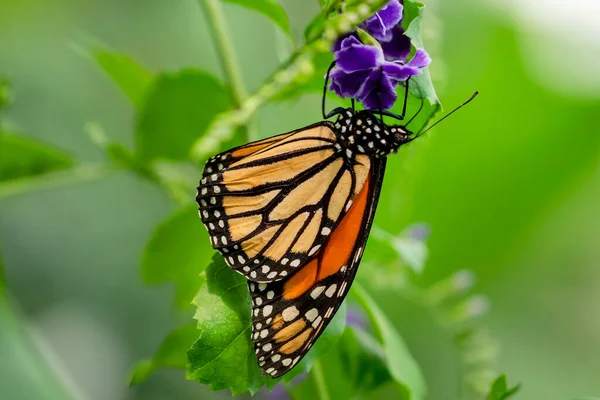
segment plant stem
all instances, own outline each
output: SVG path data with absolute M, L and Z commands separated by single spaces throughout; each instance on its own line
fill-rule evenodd
M 221 67 L 224 72 L 226 81 L 229 89 L 234 108 L 239 109 L 247 97 L 247 93 L 233 46 L 231 41 L 229 32 L 220 2 L 220 0 L 198 0 L 205 14 L 213 39 Z M 250 129 L 250 124 L 242 127 L 245 132 L 246 140 L 254 139 L 251 134 Z
M 8 372 L 8 379 L 18 374 L 34 383 L 27 391 L 41 398 L 52 400 L 86 399 L 86 397 L 53 355 L 48 347 L 41 346 L 41 336 L 36 334 L 20 316 L 14 304 L 6 294 L 0 294 L 0 322 L 0 349 L 11 361 L 6 361 L 5 365 L 10 365 Z
M 10 181 L 0 182 L 0 200 L 17 195 L 25 194 L 43 189 L 49 189 L 69 185 L 76 183 L 96 181 L 105 177 L 110 173 L 116 170 L 116 168 L 106 164 L 86 164 L 62 171 L 53 172 L 41 175 L 16 179 Z
M 318 397 L 321 400 L 330 400 L 330 398 L 327 387 L 322 365 L 320 360 L 317 360 L 314 364 L 312 368 L 312 373 L 317 391 Z
M 387 0 L 360 0 L 348 7 L 343 14 L 332 16 L 325 24 L 323 36 L 307 43 L 294 54 L 290 58 L 282 67 L 271 75 L 256 92 L 245 99 L 237 109 L 227 111 L 218 115 L 213 121 L 207 132 L 198 139 L 192 146 L 191 155 L 194 160 L 199 162 L 218 151 L 220 144 L 232 137 L 237 128 L 245 126 L 258 110 L 262 106 L 286 88 L 301 81 L 306 82 L 315 74 L 314 59 L 317 55 L 329 52 L 335 40 L 340 36 L 351 31 L 360 23 L 386 4 Z M 203 0 L 209 2 L 212 0 Z

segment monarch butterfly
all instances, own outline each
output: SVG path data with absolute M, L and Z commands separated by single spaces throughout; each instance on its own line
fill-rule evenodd
M 404 118 L 381 110 L 361 110 L 338 108 L 325 115 L 325 94 L 322 105 L 324 120 L 306 127 L 234 148 L 212 157 L 205 165 L 196 198 L 201 219 L 208 231 L 213 247 L 223 255 L 228 265 L 246 277 L 252 300 L 252 337 L 258 362 L 264 373 L 276 378 L 291 370 L 308 351 L 329 323 L 346 296 L 357 271 L 373 220 L 385 172 L 386 156 L 417 137 L 403 125 L 386 125 L 381 115 Z M 334 122 L 327 120 L 334 116 L 339 118 Z M 404 111 L 408 93 L 407 80 Z

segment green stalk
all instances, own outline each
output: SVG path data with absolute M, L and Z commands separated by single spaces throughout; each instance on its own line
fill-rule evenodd
M 243 80 L 239 66 L 231 40 L 230 35 L 220 2 L 220 0 L 199 0 L 199 3 L 203 10 L 207 20 L 215 46 L 221 67 L 224 72 L 227 85 L 229 89 L 231 98 L 235 109 L 239 109 L 248 96 Z M 251 122 L 241 127 L 247 141 L 255 139 L 250 131 Z
M 317 391 L 318 397 L 321 400 L 330 400 L 330 398 L 327 387 L 323 369 L 322 365 L 320 360 L 317 360 L 314 364 L 311 371 L 313 377 Z
M 4 366 L 9 366 L 8 379 L 19 374 L 28 379 L 33 386 L 26 391 L 35 396 L 50 400 L 65 400 L 86 399 L 83 395 L 58 364 L 49 357 L 48 350 L 40 347 L 38 341 L 24 322 L 6 293 L 0 295 L 0 352 L 7 357 L 3 361 Z
M 20 178 L 8 181 L 0 182 L 0 200 L 5 198 L 37 191 L 41 189 L 49 189 L 86 182 L 96 181 L 105 177 L 109 174 L 117 170 L 117 168 L 107 164 L 101 163 L 97 164 L 85 164 L 65 170 L 53 172 L 35 176 Z

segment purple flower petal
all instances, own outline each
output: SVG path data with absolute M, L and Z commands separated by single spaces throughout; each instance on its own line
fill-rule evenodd
M 342 49 L 342 42 L 346 39 L 350 37 L 355 37 L 356 39 L 356 34 L 352 33 L 351 33 L 338 37 L 334 43 L 332 51 L 335 53 L 336 52 Z
M 356 37 L 351 36 L 342 41 L 341 49 L 335 53 L 336 67 L 347 73 L 372 69 L 380 64 L 384 59 L 382 50 L 375 46 L 370 46 L 362 44 Z
M 393 81 L 384 73 L 379 69 L 377 69 L 372 71 L 361 87 L 357 95 L 357 99 L 359 99 L 365 108 L 386 109 L 392 108 L 397 98 L 395 87 L 398 81 Z
M 404 61 L 409 56 L 411 49 L 411 43 L 410 38 L 405 35 L 405 32 L 400 25 L 394 27 L 390 34 L 391 38 L 388 42 L 381 42 L 381 44 L 384 54 L 386 60 L 391 61 L 398 61 L 396 60 Z
M 356 98 L 358 92 L 362 84 L 368 77 L 370 73 L 370 70 L 364 71 L 359 71 L 352 73 L 346 73 L 340 69 L 336 68 L 330 72 L 331 83 L 328 89 L 335 92 L 339 96 L 343 98 Z
M 390 62 L 386 62 L 382 67 L 384 72 L 387 76 L 393 80 L 399 81 L 403 81 L 407 80 L 411 76 L 418 75 L 421 71 L 420 69 L 409 65 L 402 64 L 398 62 L 394 63 Z
M 363 329 L 368 329 L 368 321 L 364 313 L 361 309 L 353 307 L 348 307 L 348 310 L 346 320 L 346 324 L 350 326 L 357 327 Z
M 406 230 L 407 235 L 413 239 L 421 241 L 427 240 L 430 236 L 431 232 L 431 228 L 429 224 L 423 222 L 419 223 L 416 223 L 408 227 Z
M 427 52 L 423 49 L 421 48 L 417 50 L 412 60 L 408 63 L 409 66 L 419 68 L 423 68 L 427 66 L 431 63 L 431 59 Z
M 393 27 L 399 24 L 403 16 L 403 7 L 399 0 L 391 0 L 387 5 L 382 8 L 374 15 L 365 21 L 361 26 L 364 29 L 377 39 L 385 41 L 391 39 L 390 32 Z

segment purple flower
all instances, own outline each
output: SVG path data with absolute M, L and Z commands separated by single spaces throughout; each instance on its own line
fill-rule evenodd
M 411 51 L 411 41 L 409 37 L 405 35 L 405 32 L 401 25 L 398 25 L 391 30 L 390 35 L 390 40 L 380 42 L 386 59 L 391 61 L 396 60 L 406 60 L 409 55 Z
M 343 98 L 348 97 L 358 99 L 366 108 L 383 109 L 391 109 L 397 98 L 395 88 L 400 81 L 405 81 L 411 76 L 420 74 L 422 68 L 428 65 L 431 60 L 423 49 L 418 49 L 412 60 L 400 59 L 387 60 L 381 47 L 362 44 L 356 36 L 350 36 L 342 40 L 339 51 L 335 51 L 336 66 L 331 73 L 331 82 L 330 89 Z
M 349 307 L 346 318 L 346 324 L 350 326 L 368 330 L 368 321 L 362 310 L 358 308 L 353 307 Z
M 429 238 L 431 233 L 431 229 L 430 225 L 424 222 L 419 222 L 421 223 L 416 223 L 408 227 L 405 231 L 405 235 L 415 240 L 421 241 L 425 241 Z
M 386 42 L 391 40 L 391 30 L 400 23 L 403 17 L 403 6 L 399 0 L 391 0 L 382 8 L 371 17 L 362 23 L 360 26 L 378 40 Z

